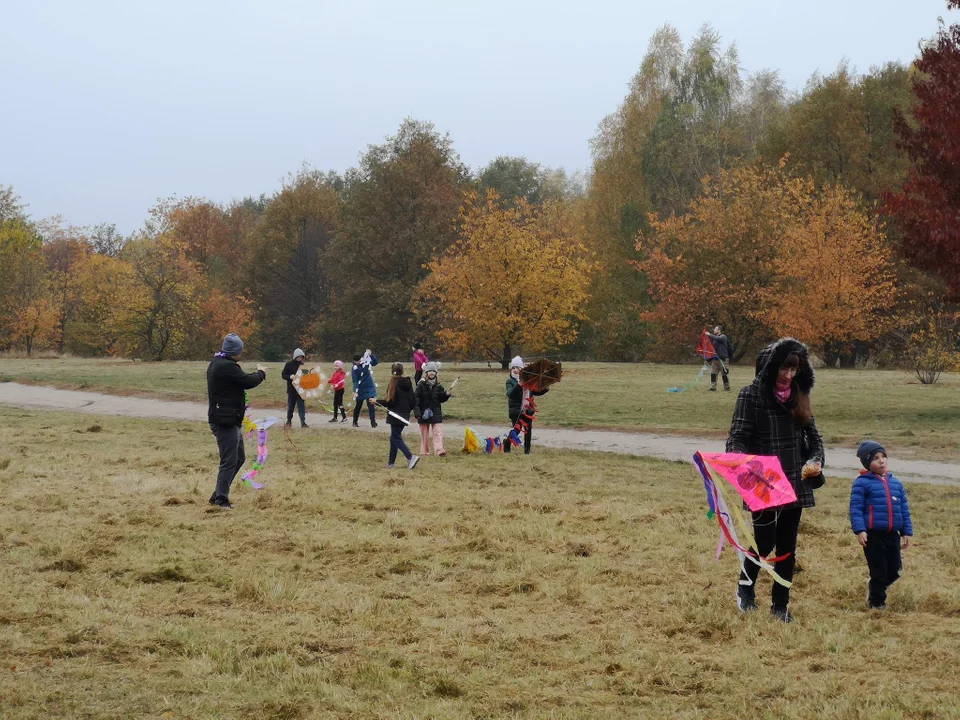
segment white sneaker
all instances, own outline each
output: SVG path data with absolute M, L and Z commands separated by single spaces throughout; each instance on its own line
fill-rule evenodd
M 420 456 L 416 455 L 412 455 L 408 462 L 408 468 L 412 470 L 416 466 L 420 459 Z

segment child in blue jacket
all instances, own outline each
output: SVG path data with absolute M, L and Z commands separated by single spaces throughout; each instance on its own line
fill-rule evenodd
M 899 578 L 902 565 L 901 550 L 909 547 L 913 531 L 908 501 L 903 485 L 887 468 L 887 456 L 883 446 L 872 440 L 865 440 L 858 446 L 857 455 L 865 469 L 853 483 L 850 501 L 850 519 L 853 532 L 857 535 L 864 552 L 870 573 L 867 602 L 871 609 L 885 610 L 887 589 Z

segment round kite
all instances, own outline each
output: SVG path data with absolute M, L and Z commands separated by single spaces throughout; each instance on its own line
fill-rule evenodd
M 321 397 L 320 396 L 323 392 L 323 385 L 326 378 L 318 366 L 314 368 L 305 370 L 301 367 L 291 380 L 293 386 L 302 399 Z

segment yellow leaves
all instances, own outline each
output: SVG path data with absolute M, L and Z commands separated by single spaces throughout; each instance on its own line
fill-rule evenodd
M 588 285 L 596 264 L 582 243 L 582 230 L 573 220 L 567 206 L 556 201 L 535 207 L 520 198 L 514 207 L 501 208 L 494 193 L 488 193 L 485 202 L 477 205 L 475 195 L 461 211 L 461 237 L 448 252 L 428 264 L 430 275 L 420 284 L 418 300 L 426 302 L 440 317 L 438 336 L 445 349 L 460 356 L 476 353 L 497 354 L 507 345 L 538 349 L 571 341 L 577 334 L 574 322 L 583 317 Z

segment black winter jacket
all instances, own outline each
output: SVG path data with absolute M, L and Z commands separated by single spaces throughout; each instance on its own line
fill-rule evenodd
M 405 376 L 398 379 L 393 400 L 385 400 L 383 404 L 388 409 L 407 420 L 409 420 L 410 416 L 416 405 L 416 395 L 410 378 Z M 387 419 L 387 423 L 393 425 L 404 425 L 401 421 L 388 414 Z
M 520 384 L 519 380 L 511 375 L 506 382 L 506 395 L 508 399 L 508 412 L 510 416 L 518 416 L 522 413 L 523 397 L 523 388 Z M 549 387 L 542 390 L 530 393 L 533 396 L 541 396 L 549 392 Z
M 729 340 L 726 334 L 715 335 L 708 332 L 707 335 L 712 343 L 717 356 L 718 357 L 723 360 L 729 360 L 730 356 Z
M 451 397 L 440 384 L 436 383 L 432 386 L 423 378 L 416 388 L 416 403 L 415 414 L 421 424 L 426 423 L 431 424 L 442 423 L 443 419 L 441 404 L 445 402 Z M 423 412 L 428 409 L 432 411 L 432 415 L 428 420 L 423 420 Z
M 806 508 L 815 506 L 813 490 L 809 480 L 801 480 L 801 469 L 807 460 L 814 459 L 824 463 L 825 457 L 821 436 L 813 419 L 802 428 L 789 412 L 799 393 L 810 395 L 814 382 L 814 371 L 809 362 L 807 347 L 793 338 L 785 338 L 767 346 L 758 354 L 755 381 L 740 391 L 737 401 L 726 446 L 726 452 L 777 456 L 797 495 L 797 503 L 786 506 Z M 773 395 L 780 366 L 790 352 L 796 353 L 801 363 L 793 381 L 791 399 L 784 405 Z
M 243 372 L 237 361 L 229 357 L 215 357 L 208 366 L 207 373 L 208 399 L 208 420 L 210 424 L 227 427 L 238 426 L 242 424 L 245 406 L 245 390 L 258 386 L 265 378 L 265 373 L 260 370 L 250 374 Z
M 288 395 L 295 395 L 299 398 L 299 395 L 293 385 L 292 381 L 298 370 L 301 368 L 302 364 L 296 360 L 291 360 L 286 362 L 281 373 L 281 377 L 287 382 L 287 389 Z

